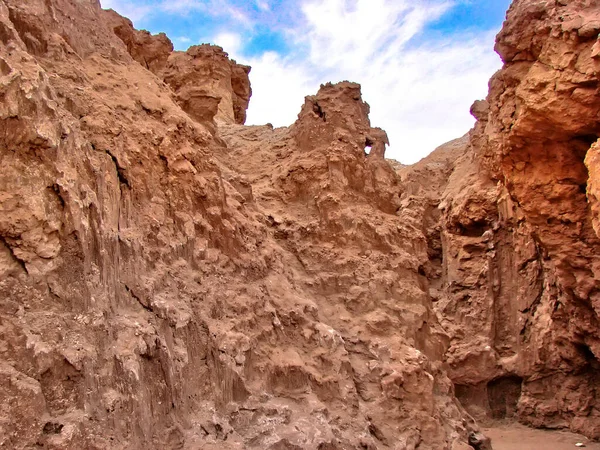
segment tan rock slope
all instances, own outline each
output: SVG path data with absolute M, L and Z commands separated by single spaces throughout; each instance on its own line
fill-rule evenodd
M 296 123 L 289 128 L 243 127 L 250 95 L 249 67 L 232 62 L 221 48 L 204 44 L 176 53 L 168 37 L 135 30 L 130 21 L 111 11 L 102 11 L 98 0 L 0 0 L 0 425 L 0 448 L 97 449 L 131 448 L 174 449 L 347 449 L 450 450 L 491 448 L 471 418 L 514 418 L 538 427 L 568 427 L 599 439 L 598 382 L 598 222 L 598 156 L 597 55 L 600 8 L 590 1 L 515 0 L 497 44 L 506 66 L 492 79 L 489 99 L 472 107 L 479 122 L 470 135 L 447 144 L 413 167 L 393 165 L 384 158 L 387 134 L 369 123 L 369 110 L 356 83 L 327 84 L 305 101 Z

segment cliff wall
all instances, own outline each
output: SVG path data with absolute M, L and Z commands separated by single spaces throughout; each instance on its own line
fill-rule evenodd
M 0 445 L 8 448 L 101 449 L 124 448 L 330 448 L 456 449 L 465 447 L 468 433 L 477 429 L 453 395 L 453 385 L 441 367 L 448 339 L 438 324 L 419 269 L 427 259 L 425 239 L 414 219 L 399 211 L 399 183 L 384 157 L 386 133 L 371 126 L 358 84 L 325 85 L 316 96 L 308 97 L 296 124 L 289 129 L 240 127 L 243 102 L 235 108 L 236 93 L 248 71 L 233 64 L 219 48 L 202 46 L 175 54 L 167 38 L 134 31 L 128 22 L 100 9 L 98 1 L 0 0 L 0 154 L 2 169 L 0 188 Z
M 600 7 L 590 0 L 515 0 L 496 45 L 505 65 L 491 80 L 489 97 L 472 105 L 477 124 L 470 134 L 443 146 L 412 167 L 385 160 L 387 133 L 371 124 L 357 83 L 326 84 L 305 100 L 295 124 L 288 128 L 242 126 L 250 97 L 249 67 L 232 62 L 222 48 L 205 44 L 177 53 L 167 37 L 133 29 L 131 22 L 93 0 L 0 0 L 0 398 L 0 448 L 146 448 L 266 449 L 490 449 L 473 420 L 514 419 L 536 427 L 569 428 L 600 439 L 598 310 L 599 304 L 598 82 Z
M 451 341 L 446 357 L 448 373 L 456 385 L 456 395 L 473 415 L 482 420 L 511 417 L 533 426 L 548 428 L 568 428 L 599 439 L 600 434 L 598 337 L 599 243 L 597 233 L 597 192 L 598 91 L 600 8 L 594 1 L 514 1 L 495 46 L 505 65 L 491 80 L 488 99 L 474 103 L 472 112 L 479 122 L 462 144 L 458 158 L 444 147 L 416 165 L 398 170 L 406 187 L 404 202 L 418 203 L 428 198 L 427 208 L 420 207 L 430 248 L 429 278 L 436 311 Z

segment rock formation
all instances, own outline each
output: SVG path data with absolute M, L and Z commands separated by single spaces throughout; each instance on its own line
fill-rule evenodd
M 306 99 L 295 124 L 288 128 L 243 125 L 251 92 L 248 67 L 234 63 L 220 47 L 201 45 L 176 53 L 168 37 L 135 30 L 131 22 L 93 0 L 0 0 L 0 399 L 0 448 L 98 449 L 133 448 L 482 450 L 492 448 L 472 419 L 513 418 L 537 427 L 570 428 L 600 439 L 598 313 L 599 188 L 598 90 L 600 7 L 589 0 L 515 0 L 496 46 L 506 65 L 491 81 L 489 97 L 472 105 L 477 126 L 469 135 L 445 145 L 413 167 L 385 161 L 386 132 L 371 125 L 358 83 L 327 84 Z
M 112 10 L 103 11 L 103 18 L 106 23 L 123 42 L 131 56 L 134 59 L 167 83 L 175 93 L 177 102 L 183 110 L 199 122 L 210 123 L 213 118 L 219 123 L 244 123 L 251 93 L 249 78 L 250 67 L 238 64 L 228 58 L 228 54 L 220 47 L 206 44 L 191 47 L 185 52 L 173 51 L 173 45 L 165 34 L 152 35 L 146 31 L 139 31 L 134 29 L 131 21 L 121 16 Z
M 482 419 L 514 417 L 527 424 L 547 428 L 568 428 L 600 439 L 599 364 L 599 241 L 594 229 L 598 229 L 597 142 L 599 131 L 598 71 L 600 64 L 595 51 L 600 27 L 600 7 L 593 2 L 514 1 L 496 46 L 506 65 L 491 79 L 488 100 L 474 103 L 471 113 L 479 120 L 470 137 L 441 148 L 415 166 L 397 169 L 406 187 L 402 202 L 422 215 L 430 249 L 428 272 L 436 312 L 451 341 L 446 357 L 448 373 L 456 386 L 456 395 L 474 416 Z
M 600 31 L 600 5 L 589 1 L 530 1 L 514 1 L 509 11 L 504 29 L 498 36 L 496 48 L 506 65 L 491 79 L 488 99 L 489 111 L 481 117 L 471 137 L 474 151 L 483 166 L 505 187 L 509 198 L 501 209 L 515 211 L 525 241 L 515 247 L 524 254 L 514 259 L 525 284 L 527 295 L 520 289 L 509 295 L 523 317 L 517 312 L 519 337 L 513 334 L 512 354 L 516 350 L 516 366 L 508 370 L 516 390 L 519 379 L 523 379 L 521 395 L 517 405 L 519 418 L 530 425 L 548 427 L 568 427 L 594 437 L 600 438 L 600 406 L 597 402 L 600 343 L 598 330 L 600 309 L 600 243 L 592 225 L 596 219 L 594 146 L 600 134 L 598 88 L 600 61 L 597 57 L 597 38 Z M 588 151 L 589 173 L 584 163 Z M 511 354 L 499 355 L 501 359 L 510 358 Z
M 0 102 L 2 176 L 0 182 L 0 390 L 3 399 L 0 416 L 0 445 L 9 448 L 101 449 L 124 448 L 359 448 L 442 449 L 461 448 L 476 428 L 454 397 L 452 384 L 441 367 L 447 339 L 436 320 L 420 269 L 427 260 L 425 239 L 412 215 L 399 210 L 399 179 L 383 158 L 386 134 L 370 125 L 358 84 L 325 85 L 316 96 L 308 98 L 297 123 L 288 130 L 222 125 L 215 134 L 220 111 L 229 123 L 243 120 L 244 102 L 222 100 L 248 97 L 247 70 L 233 65 L 219 48 L 204 46 L 173 54 L 166 38 L 132 31 L 128 22 L 102 11 L 97 0 L 0 1 Z

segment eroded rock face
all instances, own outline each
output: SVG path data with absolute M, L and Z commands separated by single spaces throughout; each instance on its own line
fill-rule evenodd
M 7 448 L 45 447 L 59 449 L 165 448 L 458 449 L 476 428 L 453 396 L 453 385 L 441 367 L 447 341 L 433 312 L 420 267 L 428 261 L 426 240 L 413 216 L 399 210 L 399 180 L 382 156 L 387 138 L 382 130 L 371 128 L 358 84 L 328 85 L 308 100 L 293 128 L 224 126 L 216 136 L 211 106 L 192 102 L 196 84 L 215 98 L 223 94 L 212 70 L 228 64 L 224 53 L 205 46 L 164 57 L 170 45 L 162 38 L 129 33 L 127 22 L 116 35 L 114 17 L 107 19 L 97 1 L 41 0 L 0 0 L 0 294 L 0 443 Z M 248 71 L 231 64 L 232 89 L 242 98 L 250 91 L 243 83 Z
M 419 268 L 427 260 L 425 239 L 415 219 L 399 212 L 398 179 L 386 161 L 366 155 L 365 146 L 368 136 L 375 147 L 384 134 L 370 127 L 367 105 L 362 101 L 359 87 L 355 82 L 323 85 L 317 95 L 308 97 L 296 123 L 290 128 L 228 126 L 220 128 L 220 135 L 228 143 L 227 176 L 242 177 L 252 186 L 253 197 L 276 241 L 289 255 L 284 261 L 298 293 L 314 305 L 316 315 L 303 325 L 304 319 L 297 324 L 298 332 L 314 336 L 306 346 L 301 336 L 293 337 L 295 361 L 271 359 L 282 374 L 292 370 L 309 373 L 308 378 L 327 379 L 345 387 L 341 396 L 337 388 L 325 395 L 317 393 L 316 404 L 325 406 L 353 434 L 359 433 L 360 442 L 341 433 L 350 445 L 378 448 L 410 448 L 417 445 L 427 448 L 454 448 L 466 440 L 464 432 L 450 445 L 442 430 L 450 424 L 460 430 L 473 426 L 453 400 L 452 389 L 440 366 L 447 342 L 432 311 Z M 313 347 L 315 331 L 323 327 L 343 339 L 344 351 L 331 355 Z M 315 365 L 314 352 L 322 352 L 321 363 Z M 300 313 L 289 312 L 285 316 L 300 317 Z M 366 427 L 368 435 L 359 432 Z
M 233 123 L 244 124 L 246 117 L 246 112 L 251 94 L 248 76 L 251 67 L 238 65 L 228 57 L 221 47 L 205 44 L 191 47 L 185 52 L 174 52 L 169 58 L 162 75 L 166 83 L 170 85 L 177 95 L 178 102 L 184 110 L 194 117 L 204 120 L 203 114 L 206 109 L 206 102 L 216 99 L 214 118 L 217 123 L 229 124 Z
M 385 160 L 386 132 L 371 125 L 358 83 L 324 84 L 316 95 L 308 96 L 291 128 L 242 127 L 250 94 L 249 68 L 232 62 L 220 47 L 205 45 L 174 53 L 167 37 L 138 31 L 117 13 L 102 11 L 97 0 L 0 0 L 0 395 L 0 444 L 10 448 L 164 448 L 449 449 L 491 447 L 460 403 L 476 418 L 514 418 L 538 427 L 566 427 L 600 438 L 598 395 L 598 151 L 598 6 L 590 1 L 515 1 L 496 46 L 507 64 L 490 82 L 490 96 L 471 108 L 479 123 L 470 135 L 447 144 L 413 167 L 394 165 Z
M 589 175 L 583 160 L 600 133 L 597 118 L 600 111 L 598 96 L 598 72 L 600 64 L 596 54 L 597 38 L 600 27 L 600 5 L 587 1 L 560 2 L 548 1 L 537 2 L 515 1 L 508 12 L 507 23 L 498 37 L 497 49 L 506 65 L 490 82 L 489 118 L 479 122 L 473 137 L 475 150 L 494 176 L 504 181 L 510 195 L 519 205 L 543 252 L 544 262 L 549 268 L 544 289 L 533 320 L 522 331 L 530 340 L 529 345 L 537 347 L 530 362 L 539 376 L 526 378 L 518 407 L 521 419 L 535 425 L 548 424 L 566 426 L 596 437 L 600 436 L 600 405 L 595 403 L 600 350 L 598 327 L 600 275 L 599 240 L 593 228 L 594 213 L 585 195 Z M 593 196 L 594 181 L 589 189 Z
M 515 417 L 530 425 L 554 428 L 567 427 L 592 437 L 600 437 L 600 406 L 597 399 L 600 346 L 598 328 L 600 242 L 593 226 L 597 226 L 597 150 L 599 105 L 598 96 L 600 5 L 589 1 L 564 2 L 516 0 L 511 7 L 496 46 L 506 65 L 491 79 L 488 100 L 475 103 L 471 112 L 479 120 L 460 158 L 448 160 L 438 167 L 431 166 L 439 156 L 432 156 L 413 168 L 403 169 L 417 173 L 428 165 L 435 189 L 430 198 L 439 200 L 439 223 L 429 220 L 432 294 L 442 324 L 451 337 L 447 358 L 450 376 L 456 384 L 458 398 L 478 417 Z M 406 192 L 417 189 L 405 174 Z
M 536 375 L 530 363 L 534 349 L 529 344 L 529 336 L 520 333 L 533 319 L 545 285 L 546 270 L 541 250 L 519 207 L 510 198 L 504 186 L 493 181 L 481 166 L 466 136 L 442 147 L 416 165 L 399 169 L 405 191 L 401 203 L 422 215 L 427 238 L 429 262 L 424 268 L 435 310 L 445 331 L 450 337 L 450 344 L 445 356 L 449 375 L 455 384 L 457 397 L 478 420 L 516 418 L 522 378 Z
M 120 15 L 113 10 L 106 10 L 104 13 L 104 19 L 117 36 L 121 39 L 126 46 L 129 53 L 137 62 L 155 74 L 160 75 L 165 68 L 167 61 L 173 50 L 173 45 L 169 38 L 163 33 L 156 35 L 152 35 L 147 31 L 134 29 L 132 22 L 128 19 Z
M 186 52 L 173 51 L 173 44 L 164 34 L 152 35 L 146 31 L 135 30 L 131 22 L 111 9 L 103 12 L 105 22 L 123 42 L 134 59 L 167 83 L 175 93 L 177 102 L 183 110 L 198 121 L 208 123 L 214 119 L 218 123 L 230 123 L 245 124 L 246 112 L 252 92 L 249 79 L 250 67 L 238 64 L 234 61 L 229 59 L 228 55 L 221 47 L 205 44 L 190 47 Z

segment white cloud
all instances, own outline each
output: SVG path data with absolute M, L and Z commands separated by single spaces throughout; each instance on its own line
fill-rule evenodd
M 285 59 L 274 52 L 266 52 L 262 56 L 244 61 L 251 65 L 252 69 L 250 77 L 253 93 L 248 112 L 247 124 L 260 124 L 271 123 L 276 126 L 287 126 L 295 121 L 306 96 L 316 93 L 319 86 L 319 80 L 310 74 L 310 68 L 303 65 L 300 61 Z
M 147 16 L 152 10 L 150 6 L 142 4 L 137 4 L 127 0 L 101 0 L 101 7 L 105 9 L 112 9 L 116 11 L 120 14 L 130 19 L 134 24 L 138 21 Z
M 222 32 L 212 38 L 210 43 L 220 46 L 229 54 L 230 58 L 235 59 L 240 58 L 240 52 L 242 49 L 242 38 L 239 34 L 228 32 Z
M 252 19 L 241 9 L 233 5 L 228 0 L 161 0 L 158 6 L 158 10 L 173 14 L 188 14 L 194 12 L 200 12 L 212 17 L 225 17 L 234 21 L 246 27 L 251 27 L 253 23 Z
M 270 6 L 267 0 L 256 0 L 256 4 L 259 9 L 263 11 L 270 11 Z
M 251 79 L 254 92 L 248 113 L 248 124 L 271 122 L 277 126 L 288 125 L 294 121 L 306 95 L 315 94 L 320 83 L 349 79 L 363 84 L 363 97 L 371 106 L 371 120 L 374 126 L 380 126 L 388 132 L 391 143 L 387 156 L 410 164 L 425 156 L 439 145 L 464 134 L 475 123 L 468 110 L 473 101 L 486 96 L 488 79 L 500 65 L 500 61 L 493 51 L 493 34 L 467 35 L 456 34 L 441 42 L 419 35 L 430 22 L 437 19 L 453 5 L 448 1 L 366 0 L 311 0 L 302 6 L 306 19 L 305 28 L 293 30 L 297 45 L 307 50 L 284 58 L 271 54 L 245 60 L 252 66 Z

